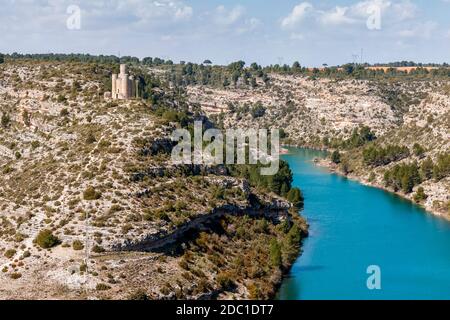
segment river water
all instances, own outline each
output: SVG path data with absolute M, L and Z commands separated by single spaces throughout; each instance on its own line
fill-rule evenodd
M 314 165 L 311 161 L 316 157 L 323 157 L 324 153 L 312 150 L 291 148 L 289 154 L 282 156 L 289 163 L 294 175 L 294 185 L 301 188 L 305 197 L 305 207 L 302 215 L 306 217 L 310 225 L 310 236 L 304 241 L 303 252 L 282 284 L 278 294 L 278 299 L 446 299 L 450 299 L 450 222 L 427 213 L 422 209 L 412 203 L 397 196 L 379 189 L 366 186 L 331 173 Z M 377 284 L 378 278 L 381 289 L 368 290 L 367 281 L 371 275 L 369 284 Z M 380 273 L 367 273 L 368 266 L 378 266 Z

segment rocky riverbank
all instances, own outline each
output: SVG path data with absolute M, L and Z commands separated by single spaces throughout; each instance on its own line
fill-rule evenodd
M 429 213 L 445 219 L 450 220 L 450 213 L 444 210 L 433 205 L 433 201 L 428 201 L 421 203 L 417 203 L 413 198 L 414 193 L 406 194 L 402 192 L 398 191 L 397 192 L 392 189 L 387 187 L 378 181 L 369 181 L 366 175 L 361 175 L 353 173 L 347 173 L 343 172 L 341 168 L 329 159 L 325 158 L 316 158 L 314 161 L 315 165 L 325 168 L 332 172 L 348 178 L 359 182 L 365 185 L 381 189 L 393 193 L 418 205 L 424 208 Z M 433 198 L 448 199 L 448 193 L 444 187 L 437 186 L 436 183 L 428 186 L 427 190 L 431 193 Z M 446 180 L 445 183 L 449 183 Z

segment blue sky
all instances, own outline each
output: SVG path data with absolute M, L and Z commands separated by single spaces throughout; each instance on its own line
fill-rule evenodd
M 291 63 L 297 60 L 305 66 L 336 65 L 361 59 L 361 49 L 363 49 L 363 60 L 371 63 L 404 60 L 411 60 L 419 62 L 450 62 L 450 0 L 313 0 L 307 1 L 237 0 L 80 0 L 2 0 L 0 52 L 45 53 L 49 52 L 106 54 L 160 57 L 177 61 L 183 60 L 198 62 L 209 59 L 218 64 L 224 64 L 241 59 L 249 63 L 255 61 L 262 64 Z M 72 4 L 80 9 L 81 24 L 79 28 L 67 28 L 67 20 L 74 18 L 75 11 L 67 11 Z

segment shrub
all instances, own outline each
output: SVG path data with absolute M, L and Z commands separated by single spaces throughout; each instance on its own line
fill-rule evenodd
M 341 161 L 341 155 L 339 151 L 337 150 L 336 150 L 332 153 L 331 157 L 331 161 L 336 164 L 339 164 Z
M 425 193 L 423 187 L 419 187 L 417 190 L 417 191 L 413 198 L 415 202 L 419 203 L 427 199 L 428 197 Z
M 85 249 L 84 248 L 84 247 L 83 243 L 79 240 L 74 240 L 76 241 L 73 241 L 72 245 L 73 249 L 77 251 Z
M 10 276 L 11 278 L 15 280 L 21 278 L 22 276 L 22 274 L 20 273 L 12 273 Z
M 413 151 L 414 155 L 421 158 L 421 156 L 422 158 L 425 152 L 425 150 L 420 144 L 416 143 L 413 146 Z
M 86 140 L 86 144 L 91 144 L 96 142 L 96 139 L 93 133 L 91 132 L 90 132 L 87 137 Z
M 389 163 L 398 161 L 404 159 L 410 155 L 409 149 L 407 147 L 394 145 L 390 145 L 385 148 L 373 146 L 371 146 L 363 150 L 363 158 L 366 165 L 376 166 L 380 166 L 389 164 Z
M 304 204 L 304 198 L 302 193 L 300 189 L 296 187 L 294 187 L 288 192 L 286 197 L 288 201 L 289 201 L 297 208 L 302 208 Z
M 6 258 L 10 259 L 16 254 L 16 250 L 14 249 L 10 249 L 6 251 L 4 255 Z
M 295 247 L 299 245 L 301 240 L 301 232 L 298 226 L 294 224 L 287 234 L 287 241 L 290 246 L 294 246 Z
M 433 168 L 433 178 L 437 181 L 439 181 L 450 175 L 450 153 L 446 154 L 442 154 L 438 155 L 436 163 Z
M 39 141 L 32 141 L 31 145 L 32 149 L 35 149 L 39 147 L 40 145 Z
M 83 196 L 84 200 L 97 200 L 101 198 L 101 193 L 96 191 L 94 187 L 90 186 L 84 191 Z
M 100 283 L 96 285 L 96 290 L 99 291 L 105 291 L 111 289 L 111 287 L 103 283 Z
M 61 108 L 60 115 L 61 117 L 65 117 L 69 115 L 69 113 L 68 109 L 64 108 L 62 110 Z
M 101 253 L 105 252 L 105 249 L 102 247 L 98 245 L 95 245 L 92 249 L 93 252 L 96 253 Z
M 50 230 L 45 229 L 45 230 L 40 231 L 35 240 L 36 243 L 42 248 L 46 249 L 51 248 L 59 244 L 60 244 L 60 240 L 55 236 L 54 236 Z
M 261 291 L 259 287 L 254 283 L 252 283 L 247 286 L 247 287 L 249 294 L 249 298 L 252 300 L 257 300 L 261 299 Z
M 179 263 L 179 265 L 182 269 L 189 270 L 189 266 L 187 261 L 183 259 L 183 261 L 182 259 Z
M 233 288 L 234 284 L 235 285 L 233 280 L 232 279 L 230 274 L 226 272 L 220 272 L 217 276 L 216 280 L 221 289 L 225 290 L 229 290 Z
M 253 108 L 252 108 L 250 112 L 253 119 L 257 118 L 262 117 L 264 116 L 266 112 L 266 108 L 260 103 L 262 102 L 257 102 Z
M 67 101 L 66 97 L 65 96 L 60 94 L 59 96 L 58 94 L 57 101 L 57 102 L 62 103 Z
M 433 172 L 434 164 L 432 160 L 429 157 L 423 161 L 421 165 L 420 172 L 421 170 L 421 176 L 423 180 L 428 180 L 432 178 L 433 176 Z
M 145 301 L 150 300 L 146 292 L 142 290 L 138 290 L 129 295 L 128 300 Z
M 4 113 L 3 112 L 1 119 L 1 126 L 5 128 L 9 126 L 10 122 L 11 122 L 10 117 L 8 114 Z
M 272 265 L 276 267 L 280 267 L 282 263 L 282 260 L 281 247 L 277 240 L 273 238 L 270 244 L 270 261 Z

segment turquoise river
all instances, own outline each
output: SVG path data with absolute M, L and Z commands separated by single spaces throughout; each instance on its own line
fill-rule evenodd
M 304 149 L 291 148 L 289 154 L 282 156 L 290 165 L 294 175 L 294 185 L 301 188 L 305 197 L 305 207 L 302 215 L 306 217 L 310 226 L 310 236 L 304 241 L 302 253 L 283 282 L 278 294 L 278 299 L 450 299 L 450 222 L 427 213 L 418 206 L 395 195 L 379 189 L 366 186 L 329 172 L 314 165 L 312 161 L 315 157 L 325 156 L 321 152 Z M 380 290 L 368 290 L 367 280 L 371 274 L 367 274 L 367 268 L 374 265 L 380 268 Z

